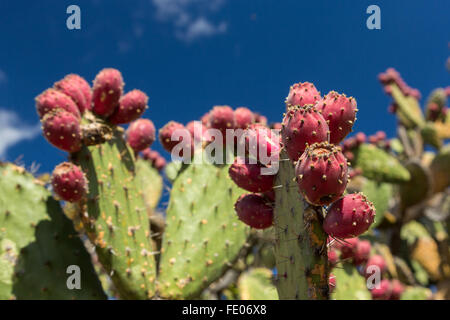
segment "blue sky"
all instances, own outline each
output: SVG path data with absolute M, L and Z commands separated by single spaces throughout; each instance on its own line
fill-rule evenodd
M 370 134 L 383 129 L 392 137 L 395 133 L 395 118 L 386 111 L 390 99 L 384 95 L 376 77 L 378 73 L 391 66 L 399 70 L 410 86 L 420 89 L 425 98 L 434 87 L 449 85 L 449 74 L 445 69 L 445 62 L 450 53 L 448 45 L 450 38 L 450 1 L 407 1 L 321 0 L 311 1 L 289 0 L 107 0 L 76 1 L 50 0 L 39 1 L 18 0 L 3 0 L 0 7 L 0 159 L 12 161 L 20 157 L 28 167 L 34 162 L 41 165 L 40 171 L 51 171 L 55 165 L 66 159 L 66 154 L 49 145 L 39 132 L 34 97 L 68 73 L 77 73 L 91 81 L 102 67 L 115 67 L 122 71 L 126 84 L 126 91 L 137 88 L 146 92 L 150 98 L 149 108 L 145 114 L 159 128 L 171 119 L 185 123 L 198 118 L 214 105 L 247 106 L 266 115 L 271 122 L 280 121 L 289 85 L 299 81 L 312 81 L 323 94 L 333 89 L 356 97 L 360 109 L 354 130 Z M 76 3 L 81 9 L 81 30 L 67 30 L 66 25 L 66 7 Z M 381 9 L 381 30 L 367 30 L 366 25 L 366 7 L 376 3 Z M 162 151 L 158 141 L 152 148 Z

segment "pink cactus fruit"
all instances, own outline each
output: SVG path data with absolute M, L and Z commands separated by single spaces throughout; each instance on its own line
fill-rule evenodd
M 374 221 L 375 215 L 375 208 L 371 202 L 361 192 L 356 194 L 348 194 L 332 204 L 329 209 L 323 224 L 324 231 L 332 236 L 339 238 L 350 238 L 358 236 L 368 230 L 368 229 Z
M 278 122 L 274 123 L 271 124 L 271 129 L 277 130 L 281 130 L 282 128 L 282 123 Z
M 385 259 L 380 255 L 372 255 L 368 260 L 364 269 L 364 275 L 366 278 L 372 275 L 375 271 L 370 270 L 376 266 L 382 275 L 387 269 L 387 265 Z
M 142 151 L 142 156 L 145 160 L 149 161 L 152 166 L 159 171 L 162 171 L 166 165 L 166 160 L 156 151 L 148 148 Z
M 308 82 L 300 83 L 293 84 L 290 88 L 290 90 L 285 102 L 287 107 L 294 106 L 299 106 L 301 107 L 307 105 L 313 105 L 321 99 L 320 93 L 312 83 Z
M 122 96 L 119 101 L 119 105 L 111 116 L 108 120 L 113 124 L 125 124 L 135 120 L 139 118 L 145 111 L 148 107 L 148 96 L 144 92 L 135 89 Z
M 392 288 L 391 294 L 389 298 L 391 300 L 400 300 L 401 296 L 403 293 L 405 289 L 404 285 L 398 280 L 397 279 L 393 279 L 392 281 L 391 279 L 391 290 Z
M 159 130 L 159 138 L 160 142 L 165 150 L 171 153 L 175 146 L 181 143 L 183 144 L 188 143 L 192 146 L 194 145 L 189 132 L 183 124 L 174 121 L 170 121 L 164 126 Z M 178 141 L 177 138 L 172 138 L 172 134 L 176 133 L 180 136 Z M 189 138 L 187 142 L 186 140 L 185 142 L 184 135 Z M 181 153 L 180 156 L 184 156 Z
M 312 105 L 301 107 L 290 107 L 283 120 L 281 134 L 283 144 L 291 161 L 296 162 L 303 153 L 308 145 L 315 143 L 328 141 L 329 128 L 324 118 Z
M 226 136 L 226 129 L 235 129 L 235 123 L 234 112 L 232 108 L 228 106 L 216 106 L 209 112 L 209 127 L 214 129 L 218 129 L 222 133 L 224 140 Z
M 262 175 L 261 170 L 265 167 L 260 164 L 254 164 L 246 163 L 244 159 L 236 158 L 234 162 L 229 169 L 229 175 L 234 182 L 241 188 L 248 191 L 258 193 L 262 192 L 266 192 L 272 190 L 275 176 L 273 175 Z
M 235 209 L 240 220 L 251 227 L 257 229 L 265 229 L 271 227 L 273 223 L 273 209 L 266 201 L 263 196 L 256 194 L 242 194 L 239 198 L 235 204 Z
M 87 81 L 78 75 L 74 74 L 69 74 L 59 81 L 54 84 L 54 88 L 59 91 L 69 96 L 76 104 L 81 114 L 90 109 L 91 97 L 91 89 Z
M 380 73 L 378 77 L 379 80 L 384 87 L 386 93 L 390 95 L 393 93 L 389 85 L 396 84 L 403 94 L 407 96 L 411 96 L 418 100 L 422 99 L 421 98 L 421 94 L 419 90 L 409 87 L 402 78 L 400 74 L 393 68 L 388 68 L 385 73 Z
M 358 242 L 355 249 L 353 257 L 353 262 L 355 265 L 359 265 L 363 264 L 367 262 L 370 256 L 371 249 L 371 245 L 370 241 L 366 240 L 360 240 L 362 241 L 358 241 Z
M 259 113 L 254 113 L 254 118 L 255 118 L 254 122 L 261 125 L 266 126 L 267 126 L 268 120 L 267 122 L 267 118 Z
M 320 206 L 327 205 L 335 201 L 341 197 L 345 190 L 348 179 L 348 172 L 347 161 L 342 153 L 340 148 L 326 142 L 321 143 L 315 143 L 308 147 L 298 161 L 295 168 L 298 187 L 300 191 L 308 202 L 313 205 Z
M 249 157 L 253 159 L 266 165 L 271 164 L 268 158 L 269 163 L 265 163 L 264 158 L 265 157 L 273 159 L 278 157 L 280 150 L 280 142 L 279 135 L 275 132 L 261 124 L 255 123 L 248 126 L 244 133 L 245 147 L 248 153 Z
M 204 126 L 208 127 L 209 125 L 209 112 L 206 113 L 202 116 L 200 120 Z
M 186 124 L 186 128 L 189 132 L 194 141 L 205 142 L 211 142 L 212 138 L 209 133 L 207 126 L 202 123 L 201 121 L 190 121 L 190 122 Z
M 358 145 L 365 143 L 367 139 L 366 135 L 362 132 L 358 132 L 355 136 L 356 141 Z
M 46 139 L 54 146 L 64 151 L 72 153 L 79 151 L 82 146 L 82 137 L 80 125 L 80 119 L 73 114 L 61 109 L 55 109 L 45 115 L 41 121 L 42 123 L 43 133 Z
M 330 248 L 327 253 L 329 264 L 330 262 L 330 266 L 334 267 L 337 264 L 338 260 L 338 256 L 337 251 Z
M 251 110 L 247 108 L 243 107 L 239 107 L 234 111 L 235 125 L 237 129 L 246 129 L 248 125 L 249 125 L 255 121 L 255 118 Z
M 330 294 L 334 292 L 336 285 L 336 276 L 332 273 L 330 273 L 328 282 L 329 288 L 329 292 Z
M 384 280 L 381 280 L 378 287 L 376 285 L 371 291 L 372 299 L 375 300 L 387 300 L 391 296 L 392 290 L 390 281 L 386 279 L 382 279 Z
M 77 118 L 81 118 L 80 113 L 76 104 L 69 96 L 64 93 L 52 88 L 46 90 L 42 93 L 35 99 L 37 112 L 41 120 L 48 112 L 57 109 L 62 109 L 72 114 Z
M 139 152 L 151 146 L 151 145 L 155 140 L 155 128 L 153 122 L 147 119 L 138 119 L 130 124 L 130 125 L 126 132 L 127 141 L 130 146 L 135 152 Z
M 93 90 L 93 110 L 96 114 L 104 117 L 108 117 L 113 114 L 115 110 L 119 104 L 119 100 L 123 92 L 124 82 L 121 73 L 117 69 L 109 68 L 105 68 L 98 73 L 94 81 Z
M 355 252 L 360 239 L 357 238 L 349 238 L 351 239 L 340 240 L 341 246 L 340 248 L 341 252 L 341 259 L 343 260 L 350 259 L 354 258 Z
M 272 190 L 264 192 L 262 194 L 267 200 L 271 202 L 275 202 L 275 193 L 273 189 Z
M 337 144 L 343 140 L 352 130 L 356 117 L 357 107 L 356 100 L 352 97 L 347 98 L 345 94 L 340 94 L 334 91 L 331 91 L 321 100 L 316 104 L 315 108 L 321 112 L 329 127 L 330 133 L 330 143 Z
M 87 181 L 84 174 L 79 167 L 69 162 L 65 162 L 58 165 L 54 170 L 51 179 L 51 183 L 54 191 L 59 197 L 65 201 L 71 202 L 75 202 L 79 201 L 82 197 L 86 195 L 87 189 Z

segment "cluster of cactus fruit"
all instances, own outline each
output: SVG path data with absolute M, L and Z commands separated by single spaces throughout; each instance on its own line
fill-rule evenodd
M 50 178 L 34 177 L 22 168 L 3 162 L 0 167 L 0 239 L 0 298 L 76 299 L 116 297 L 123 299 L 404 299 L 450 298 L 449 219 L 450 149 L 443 145 L 450 136 L 450 117 L 446 105 L 449 89 L 436 89 L 426 101 L 425 116 L 419 105 L 420 93 L 406 84 L 394 69 L 389 69 L 379 77 L 385 91 L 394 101 L 389 110 L 398 116 L 398 138 L 389 139 L 382 130 L 369 137 L 360 132 L 347 138 L 356 120 L 357 99 L 332 91 L 323 96 L 311 82 L 292 85 L 285 101 L 285 113 L 281 122 L 269 124 L 264 116 L 244 107 L 215 106 L 198 120 L 183 124 L 171 120 L 158 131 L 159 143 L 173 156 L 170 163 L 150 146 L 155 142 L 157 131 L 151 120 L 142 118 L 148 104 L 148 95 L 137 89 L 124 94 L 124 81 L 119 70 L 109 68 L 99 72 L 91 86 L 81 76 L 70 74 L 36 97 L 36 108 L 42 124 L 43 135 L 53 146 L 68 153 L 67 161 L 56 166 Z M 66 285 L 66 268 L 73 265 L 81 267 L 82 290 L 70 290 Z M 170 196 L 165 210 L 158 205 L 165 184 L 169 184 Z M 429 285 L 437 286 L 437 293 L 430 292 Z M 428 151 L 424 145 L 432 146 L 437 152 Z

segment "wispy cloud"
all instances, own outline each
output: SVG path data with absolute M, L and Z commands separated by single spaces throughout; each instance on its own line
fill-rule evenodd
M 7 152 L 8 148 L 15 145 L 24 140 L 30 140 L 35 138 L 40 132 L 40 124 L 32 125 L 27 124 L 23 122 L 17 114 L 12 111 L 4 109 L 0 109 L 0 157 L 5 157 Z
M 168 22 L 172 24 L 175 29 L 175 35 L 182 40 L 189 42 L 204 37 L 209 37 L 218 34 L 224 34 L 227 30 L 227 23 L 223 21 L 216 23 L 211 21 L 208 16 L 218 11 L 224 4 L 226 0 L 152 0 L 157 10 L 156 17 L 161 21 Z

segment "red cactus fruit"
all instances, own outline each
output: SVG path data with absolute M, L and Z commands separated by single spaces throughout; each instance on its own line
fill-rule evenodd
M 315 105 L 316 109 L 320 111 L 327 122 L 330 132 L 330 143 L 337 144 L 343 140 L 351 131 L 356 118 L 357 106 L 356 101 L 353 97 L 347 98 L 345 94 L 340 94 L 334 91 L 331 91 L 321 100 Z
M 98 73 L 94 81 L 93 90 L 93 111 L 98 115 L 105 117 L 107 117 L 114 113 L 119 104 L 119 100 L 123 92 L 124 83 L 120 71 L 112 68 L 105 68 Z
M 370 257 L 371 245 L 370 241 L 366 240 L 360 240 L 362 241 L 358 241 L 358 242 L 355 249 L 353 257 L 353 263 L 356 265 L 360 265 L 366 263 Z
M 149 107 L 147 106 L 148 100 L 148 96 L 143 92 L 139 90 L 132 90 L 120 98 L 119 105 L 115 110 L 113 114 L 107 119 L 113 124 L 125 124 L 135 120 L 139 118 L 145 111 Z
M 404 285 L 398 280 L 397 279 L 393 279 L 391 282 L 391 294 L 389 298 L 391 300 L 400 300 L 401 296 L 403 293 L 405 289 Z
M 255 118 L 252 112 L 252 111 L 247 108 L 243 107 L 238 107 L 234 112 L 235 124 L 236 128 L 245 129 L 249 125 L 255 121 Z
M 51 182 L 54 192 L 61 198 L 65 201 L 71 202 L 75 202 L 80 200 L 86 193 L 87 187 L 87 181 L 84 174 L 79 167 L 69 162 L 65 162 L 58 165 L 54 170 L 51 178 Z
M 300 83 L 293 84 L 290 88 L 290 90 L 285 102 L 287 107 L 292 106 L 304 106 L 309 104 L 313 105 L 321 99 L 320 93 L 312 83 L 308 82 Z
M 250 158 L 255 159 L 260 162 L 264 162 L 261 156 L 266 156 L 269 158 L 274 157 L 278 157 L 280 150 L 280 143 L 278 134 L 274 132 L 262 124 L 255 123 L 250 125 L 249 125 L 244 134 L 246 150 L 249 154 Z M 269 165 L 269 163 L 265 163 L 263 164 Z
M 172 139 L 172 135 L 175 131 L 182 130 L 186 130 L 187 133 L 190 134 L 187 130 L 185 126 L 180 123 L 174 121 L 170 121 L 164 126 L 159 130 L 159 139 L 164 149 L 169 152 L 172 152 L 173 148 L 184 140 L 183 138 L 180 138 L 180 140 L 174 139 Z
M 209 125 L 209 112 L 205 113 L 201 118 L 200 121 L 201 121 L 203 125 L 208 127 Z
M 358 145 L 365 143 L 367 138 L 365 134 L 362 132 L 358 132 L 355 136 L 356 141 Z
M 421 94 L 419 90 L 409 87 L 402 78 L 400 74 L 393 68 L 388 68 L 385 73 L 380 73 L 378 77 L 379 80 L 384 87 L 386 93 L 390 95 L 392 91 L 389 86 L 391 84 L 396 84 L 403 94 L 407 96 L 411 96 L 419 100 L 421 99 Z
M 271 129 L 277 130 L 281 130 L 282 128 L 282 123 L 278 122 L 274 123 L 271 124 Z
M 251 227 L 257 229 L 265 229 L 271 227 L 273 222 L 273 208 L 267 204 L 263 196 L 256 194 L 242 194 L 239 198 L 235 204 L 235 209 L 240 220 Z
M 234 112 L 232 108 L 228 106 L 216 106 L 209 112 L 209 127 L 220 130 L 225 140 L 226 129 L 235 129 L 235 123 Z
M 349 194 L 340 199 L 332 204 L 328 210 L 328 212 L 323 224 L 323 227 L 326 233 L 338 238 L 349 238 L 358 236 L 366 231 L 374 221 L 375 213 L 375 208 L 361 192 L 356 194 Z
M 264 126 L 267 126 L 267 118 L 259 113 L 254 113 L 255 120 L 254 121 L 255 123 L 260 124 Z
M 328 141 L 329 128 L 324 118 L 312 105 L 301 107 L 290 107 L 283 120 L 282 129 L 281 131 L 282 141 L 290 159 L 295 163 L 305 150 L 307 146 L 317 142 L 323 142 Z
M 329 292 L 330 294 L 334 292 L 336 285 L 336 276 L 332 273 L 330 273 L 328 282 L 329 288 Z
M 54 146 L 60 149 L 71 153 L 79 151 L 82 146 L 82 141 L 80 123 L 80 119 L 73 114 L 61 109 L 56 109 L 46 114 L 42 120 L 43 133 L 46 139 Z
M 46 90 L 35 98 L 37 112 L 41 120 L 48 112 L 57 109 L 62 109 L 72 114 L 78 118 L 80 118 L 80 113 L 76 104 L 69 96 L 64 93 L 52 88 Z
M 336 265 L 338 261 L 338 255 L 336 251 L 336 250 L 329 249 L 327 253 L 328 259 L 329 262 L 332 267 Z
M 359 239 L 357 238 L 349 238 L 351 239 L 346 239 L 342 241 L 340 241 L 341 243 L 341 248 L 340 246 L 341 254 L 341 258 L 342 260 L 346 259 L 353 258 L 356 250 L 357 245 L 359 241 Z
M 313 205 L 321 206 L 330 204 L 340 198 L 344 192 L 347 184 L 348 176 L 348 172 L 347 161 L 342 153 L 340 148 L 326 142 L 312 144 L 307 148 L 296 164 L 296 173 L 298 188 L 308 202 Z
M 378 267 L 380 271 L 381 274 L 385 272 L 387 269 L 387 265 L 385 259 L 380 255 L 372 255 L 368 260 L 364 269 L 364 276 L 367 277 L 368 277 L 373 274 L 373 271 L 370 270 L 369 267 L 374 266 Z
M 261 175 L 261 169 L 265 167 L 260 164 L 255 164 L 245 163 L 245 160 L 240 158 L 236 158 L 234 162 L 229 169 L 229 175 L 234 182 L 241 188 L 251 192 L 264 192 L 272 190 L 275 176 L 273 175 Z
M 145 160 L 149 161 L 152 166 L 159 171 L 163 170 L 166 164 L 166 162 L 164 158 L 156 151 L 148 148 L 142 151 L 142 156 Z
M 262 193 L 263 196 L 271 202 L 275 202 L 275 193 L 273 189 L 272 190 Z
M 78 87 L 82 92 L 85 98 L 86 104 L 85 106 L 87 110 L 91 110 L 92 96 L 92 90 L 89 84 L 85 79 L 78 75 L 74 74 L 70 74 L 65 77 L 70 79 L 70 81 L 76 83 Z
M 392 290 L 390 281 L 386 279 L 382 279 L 384 280 L 381 280 L 378 288 L 376 287 L 371 290 L 372 299 L 375 300 L 387 300 L 391 296 Z
M 91 89 L 88 83 L 81 77 L 75 74 L 69 74 L 59 81 L 54 84 L 54 88 L 61 92 L 62 92 L 71 97 L 76 104 L 81 114 L 90 109 L 91 97 Z
M 190 121 L 186 126 L 186 128 L 189 132 L 191 136 L 195 141 L 206 142 L 211 142 L 212 138 L 209 134 L 207 126 L 201 123 L 203 122 L 199 121 Z M 195 133 L 195 127 L 199 128 L 197 133 L 196 131 Z
M 147 119 L 138 119 L 130 124 L 130 125 L 126 132 L 127 140 L 128 143 L 135 152 L 139 152 L 149 147 L 155 140 L 155 128 L 153 122 Z

